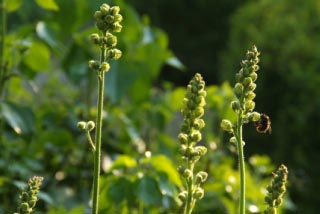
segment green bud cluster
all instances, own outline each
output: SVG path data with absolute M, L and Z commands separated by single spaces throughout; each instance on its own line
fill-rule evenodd
M 110 70 L 110 64 L 106 61 L 119 59 L 122 55 L 121 51 L 115 48 L 117 44 L 117 37 L 111 33 L 116 33 L 121 32 L 122 28 L 121 22 L 123 18 L 121 14 L 119 14 L 120 10 L 121 9 L 117 6 L 110 7 L 108 4 L 103 4 L 100 6 L 100 10 L 96 11 L 94 15 L 96 22 L 96 27 L 101 31 L 101 35 L 94 33 L 90 35 L 90 41 L 95 45 L 100 46 L 101 50 L 106 53 L 104 58 L 100 60 L 104 62 L 100 62 L 93 60 L 89 60 L 89 68 L 96 71 L 102 72 L 106 72 Z
M 77 127 L 82 131 L 88 131 L 88 132 L 92 131 L 95 127 L 95 123 L 93 121 L 83 122 L 85 121 L 80 121 L 79 123 L 78 121 Z
M 206 97 L 205 84 L 201 75 L 197 73 L 189 83 L 187 89 L 185 97 L 183 101 L 183 106 L 182 113 L 184 120 L 181 126 L 181 132 L 178 136 L 180 143 L 180 147 L 179 151 L 182 156 L 182 159 L 186 161 L 186 165 L 181 165 L 178 167 L 178 171 L 186 181 L 187 185 L 187 190 L 180 193 L 179 197 L 183 202 L 186 210 L 192 209 L 194 205 L 196 200 L 202 199 L 204 195 L 204 191 L 200 186 L 204 183 L 208 176 L 207 172 L 201 171 L 195 174 L 194 169 L 195 163 L 203 156 L 207 153 L 207 148 L 203 146 L 197 145 L 202 139 L 201 129 L 205 127 L 205 123 L 203 119 L 201 119 L 204 113 L 204 107 L 206 103 L 205 98 Z
M 20 196 L 20 202 L 19 204 L 17 213 L 14 214 L 29 214 L 34 211 L 34 210 L 36 203 L 38 200 L 37 194 L 39 193 L 41 182 L 42 184 L 43 177 L 33 176 L 35 177 L 30 178 L 28 182 L 28 186 L 23 190 Z
M 236 75 L 236 83 L 234 87 L 234 92 L 237 98 L 238 99 L 232 102 L 232 109 L 236 112 L 242 111 L 245 116 L 248 113 L 252 112 L 255 106 L 255 102 L 253 100 L 256 96 L 254 92 L 256 86 L 255 82 L 257 79 L 257 73 L 256 73 L 259 69 L 258 63 L 260 62 L 258 57 L 260 54 L 254 45 L 251 50 L 247 51 L 245 60 L 240 63 L 241 67 L 240 71 Z
M 283 196 L 286 191 L 286 184 L 288 176 L 288 171 L 286 166 L 282 164 L 277 170 L 277 171 L 272 174 L 273 178 L 271 183 L 267 188 L 268 193 L 266 197 L 265 198 L 265 202 L 268 204 L 268 208 L 264 211 L 264 214 L 275 214 L 277 213 L 277 209 L 283 202 Z

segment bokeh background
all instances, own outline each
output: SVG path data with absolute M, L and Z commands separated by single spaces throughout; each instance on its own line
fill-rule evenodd
M 222 118 L 234 119 L 229 104 L 233 97 L 232 92 L 234 77 L 247 50 L 254 44 L 262 54 L 256 92 L 256 110 L 269 115 L 272 122 L 272 135 L 257 134 L 252 124 L 245 126 L 245 149 L 248 173 L 248 213 L 261 213 L 265 205 L 263 201 L 263 186 L 270 182 L 270 174 L 281 162 L 288 166 L 290 174 L 284 208 L 280 213 L 291 214 L 295 213 L 315 214 L 319 203 L 320 177 L 320 134 L 319 130 L 320 114 L 320 1 L 314 0 L 241 0 L 120 0 L 116 1 L 56 0 L 45 1 L 31 0 L 3 0 L 6 4 L 6 18 L 0 27 L 7 29 L 2 58 L 6 68 L 6 80 L 0 83 L 1 94 L 0 113 L 1 126 L 0 163 L 0 213 L 12 213 L 15 209 L 13 201 L 18 202 L 19 189 L 31 175 L 41 175 L 45 177 L 37 213 L 84 213 L 88 208 L 92 175 L 92 157 L 84 136 L 76 127 L 77 121 L 94 119 L 95 114 L 96 88 L 95 76 L 87 67 L 88 60 L 98 57 L 98 49 L 92 46 L 87 37 L 95 31 L 92 15 L 103 2 L 120 5 L 124 17 L 123 30 L 118 37 L 119 47 L 123 52 L 122 60 L 113 63 L 106 81 L 106 95 L 103 168 L 102 213 L 147 213 L 178 213 L 180 204 L 176 196 L 183 183 L 175 169 L 181 161 L 178 151 L 179 145 L 176 139 L 182 119 L 179 112 L 184 94 L 184 89 L 191 77 L 197 72 L 203 75 L 208 91 L 206 121 L 203 144 L 209 148 L 208 154 L 198 168 L 207 170 L 210 175 L 205 188 L 206 197 L 197 205 L 196 213 L 236 213 L 238 182 L 235 149 L 228 141 L 228 136 L 218 128 Z

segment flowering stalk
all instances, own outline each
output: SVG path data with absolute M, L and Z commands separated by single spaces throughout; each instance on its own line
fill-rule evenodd
M 273 177 L 271 184 L 267 187 L 268 194 L 265 198 L 265 202 L 268 204 L 268 208 L 264 211 L 264 214 L 277 214 L 277 209 L 283 202 L 283 196 L 286 191 L 286 184 L 288 175 L 288 171 L 285 165 L 282 164 L 277 170 L 276 172 L 272 173 Z
M 179 198 L 183 201 L 184 207 L 184 214 L 191 214 L 195 204 L 197 200 L 200 200 L 204 195 L 204 191 L 201 187 L 201 184 L 207 179 L 208 173 L 201 171 L 195 174 L 194 167 L 196 163 L 207 151 L 206 147 L 202 146 L 195 145 L 201 140 L 202 136 L 200 131 L 205 125 L 204 121 L 201 118 L 204 113 L 205 99 L 206 95 L 206 91 L 204 90 L 205 84 L 200 74 L 196 74 L 190 82 L 187 87 L 187 91 L 184 100 L 184 106 L 182 110 L 184 121 L 181 127 L 181 132 L 178 137 L 181 143 L 180 152 L 185 163 L 184 165 L 180 165 L 178 169 L 179 173 L 185 178 L 186 182 L 186 189 L 179 194 Z
M 234 87 L 234 92 L 237 98 L 231 104 L 233 110 L 237 115 L 237 120 L 235 124 L 232 124 L 231 121 L 224 119 L 221 123 L 221 128 L 233 135 L 234 136 L 230 138 L 230 142 L 235 143 L 237 147 L 239 162 L 240 184 L 240 191 L 239 214 L 245 214 L 245 167 L 244 152 L 243 150 L 244 144 L 242 132 L 242 128 L 243 124 L 251 122 L 259 123 L 260 119 L 260 113 L 253 111 L 255 106 L 255 102 L 253 100 L 256 96 L 254 92 L 256 86 L 255 82 L 257 78 L 257 72 L 259 68 L 258 64 L 259 60 L 259 53 L 254 45 L 251 50 L 246 52 L 246 59 L 241 62 L 241 67 L 240 71 L 236 75 L 236 83 Z
M 20 196 L 20 203 L 18 207 L 18 211 L 15 213 L 13 214 L 29 214 L 34 211 L 35 206 L 38 199 L 37 195 L 39 192 L 43 177 L 33 176 L 35 177 L 30 178 L 28 182 L 28 186 L 23 190 Z
M 93 44 L 100 46 L 100 61 L 90 60 L 89 62 L 89 66 L 92 70 L 96 72 L 98 81 L 98 91 L 97 112 L 96 127 L 95 138 L 95 142 L 91 139 L 90 132 L 94 129 L 95 125 L 93 121 L 85 122 L 82 121 L 78 123 L 78 127 L 85 132 L 94 154 L 94 172 L 92 196 L 93 198 L 92 210 L 92 214 L 98 214 L 98 202 L 100 181 L 99 179 L 100 175 L 101 161 L 101 139 L 102 121 L 102 117 L 104 94 L 104 86 L 105 72 L 109 71 L 110 67 L 109 61 L 115 59 L 119 59 L 121 56 L 121 51 L 115 48 L 117 41 L 117 37 L 112 34 L 112 32 L 120 32 L 123 26 L 119 23 L 122 21 L 122 15 L 118 13 L 120 12 L 120 8 L 117 6 L 110 7 L 110 6 L 106 4 L 102 4 L 99 10 L 95 12 L 94 16 L 96 20 L 96 27 L 101 31 L 101 35 L 97 34 L 92 34 L 90 38 Z

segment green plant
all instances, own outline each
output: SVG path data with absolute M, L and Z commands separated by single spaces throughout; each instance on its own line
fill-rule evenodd
M 282 205 L 283 201 L 283 195 L 286 191 L 286 184 L 288 175 L 288 171 L 286 166 L 282 164 L 283 165 L 280 165 L 276 172 L 272 173 L 273 177 L 271 184 L 267 187 L 268 194 L 265 198 L 265 202 L 268 204 L 268 208 L 263 212 L 266 214 L 275 214 L 277 213 L 277 209 Z
M 256 96 L 254 92 L 256 86 L 255 82 L 257 78 L 257 72 L 259 68 L 258 66 L 259 58 L 258 59 L 259 53 L 254 45 L 251 50 L 246 53 L 246 59 L 241 62 L 241 67 L 240 71 L 236 75 L 236 83 L 234 87 L 234 92 L 236 96 L 236 100 L 231 103 L 232 109 L 237 115 L 237 119 L 236 124 L 232 124 L 229 120 L 224 119 L 221 123 L 221 127 L 226 131 L 234 135 L 229 142 L 236 143 L 237 147 L 239 161 L 240 179 L 240 191 L 239 214 L 245 214 L 245 166 L 244 153 L 243 149 L 245 144 L 243 140 L 243 134 L 242 128 L 245 123 L 256 122 L 260 120 L 260 114 L 256 112 L 253 112 L 255 106 L 255 102 L 253 100 Z
M 178 170 L 185 179 L 186 183 L 186 190 L 181 192 L 179 196 L 182 200 L 184 205 L 184 214 L 191 214 L 195 204 L 197 200 L 200 200 L 204 195 L 204 191 L 201 185 L 207 179 L 208 175 L 205 171 L 196 172 L 194 168 L 197 162 L 207 151 L 206 147 L 195 145 L 203 138 L 200 131 L 205 125 L 204 120 L 200 118 L 204 115 L 204 111 L 206 92 L 204 89 L 205 85 L 201 75 L 197 73 L 187 86 L 187 91 L 184 100 L 184 106 L 182 110 L 184 121 L 181 127 L 181 132 L 179 135 L 179 140 L 181 144 L 180 151 L 182 158 L 185 162 L 184 164 L 179 166 Z
M 33 212 L 36 204 L 38 200 L 37 194 L 39 193 L 40 188 L 43 178 L 44 177 L 39 177 L 35 176 L 31 178 L 30 178 L 28 182 L 28 186 L 23 190 L 20 196 L 20 202 L 18 206 L 18 212 L 13 214 L 29 214 Z
M 90 133 L 95 127 L 95 123 L 92 121 L 86 122 L 79 122 L 78 127 L 86 132 L 86 135 L 89 142 L 94 155 L 94 167 L 93 190 L 92 195 L 93 199 L 92 212 L 94 214 L 98 214 L 98 202 L 100 183 L 101 157 L 102 115 L 104 100 L 104 92 L 105 72 L 109 71 L 110 67 L 109 61 L 112 60 L 119 59 L 121 56 L 121 51 L 115 48 L 117 41 L 117 37 L 112 34 L 112 32 L 116 33 L 121 31 L 122 27 L 120 23 L 122 20 L 122 15 L 118 13 L 120 12 L 120 8 L 116 6 L 111 7 L 105 3 L 100 6 L 100 10 L 95 12 L 94 16 L 96 20 L 96 26 L 101 32 L 101 36 L 97 34 L 91 34 L 90 38 L 94 45 L 98 45 L 100 48 L 100 61 L 93 60 L 89 61 L 89 68 L 96 72 L 98 81 L 98 90 L 97 113 L 96 124 L 95 141 L 93 142 L 91 138 Z

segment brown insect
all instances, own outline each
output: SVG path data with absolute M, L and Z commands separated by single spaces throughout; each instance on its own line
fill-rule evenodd
M 264 133 L 268 132 L 270 135 L 272 131 L 271 126 L 271 121 L 268 115 L 262 113 L 261 115 L 260 113 L 260 117 L 259 121 L 255 122 L 254 121 L 255 128 L 256 126 L 256 131 L 260 133 Z

